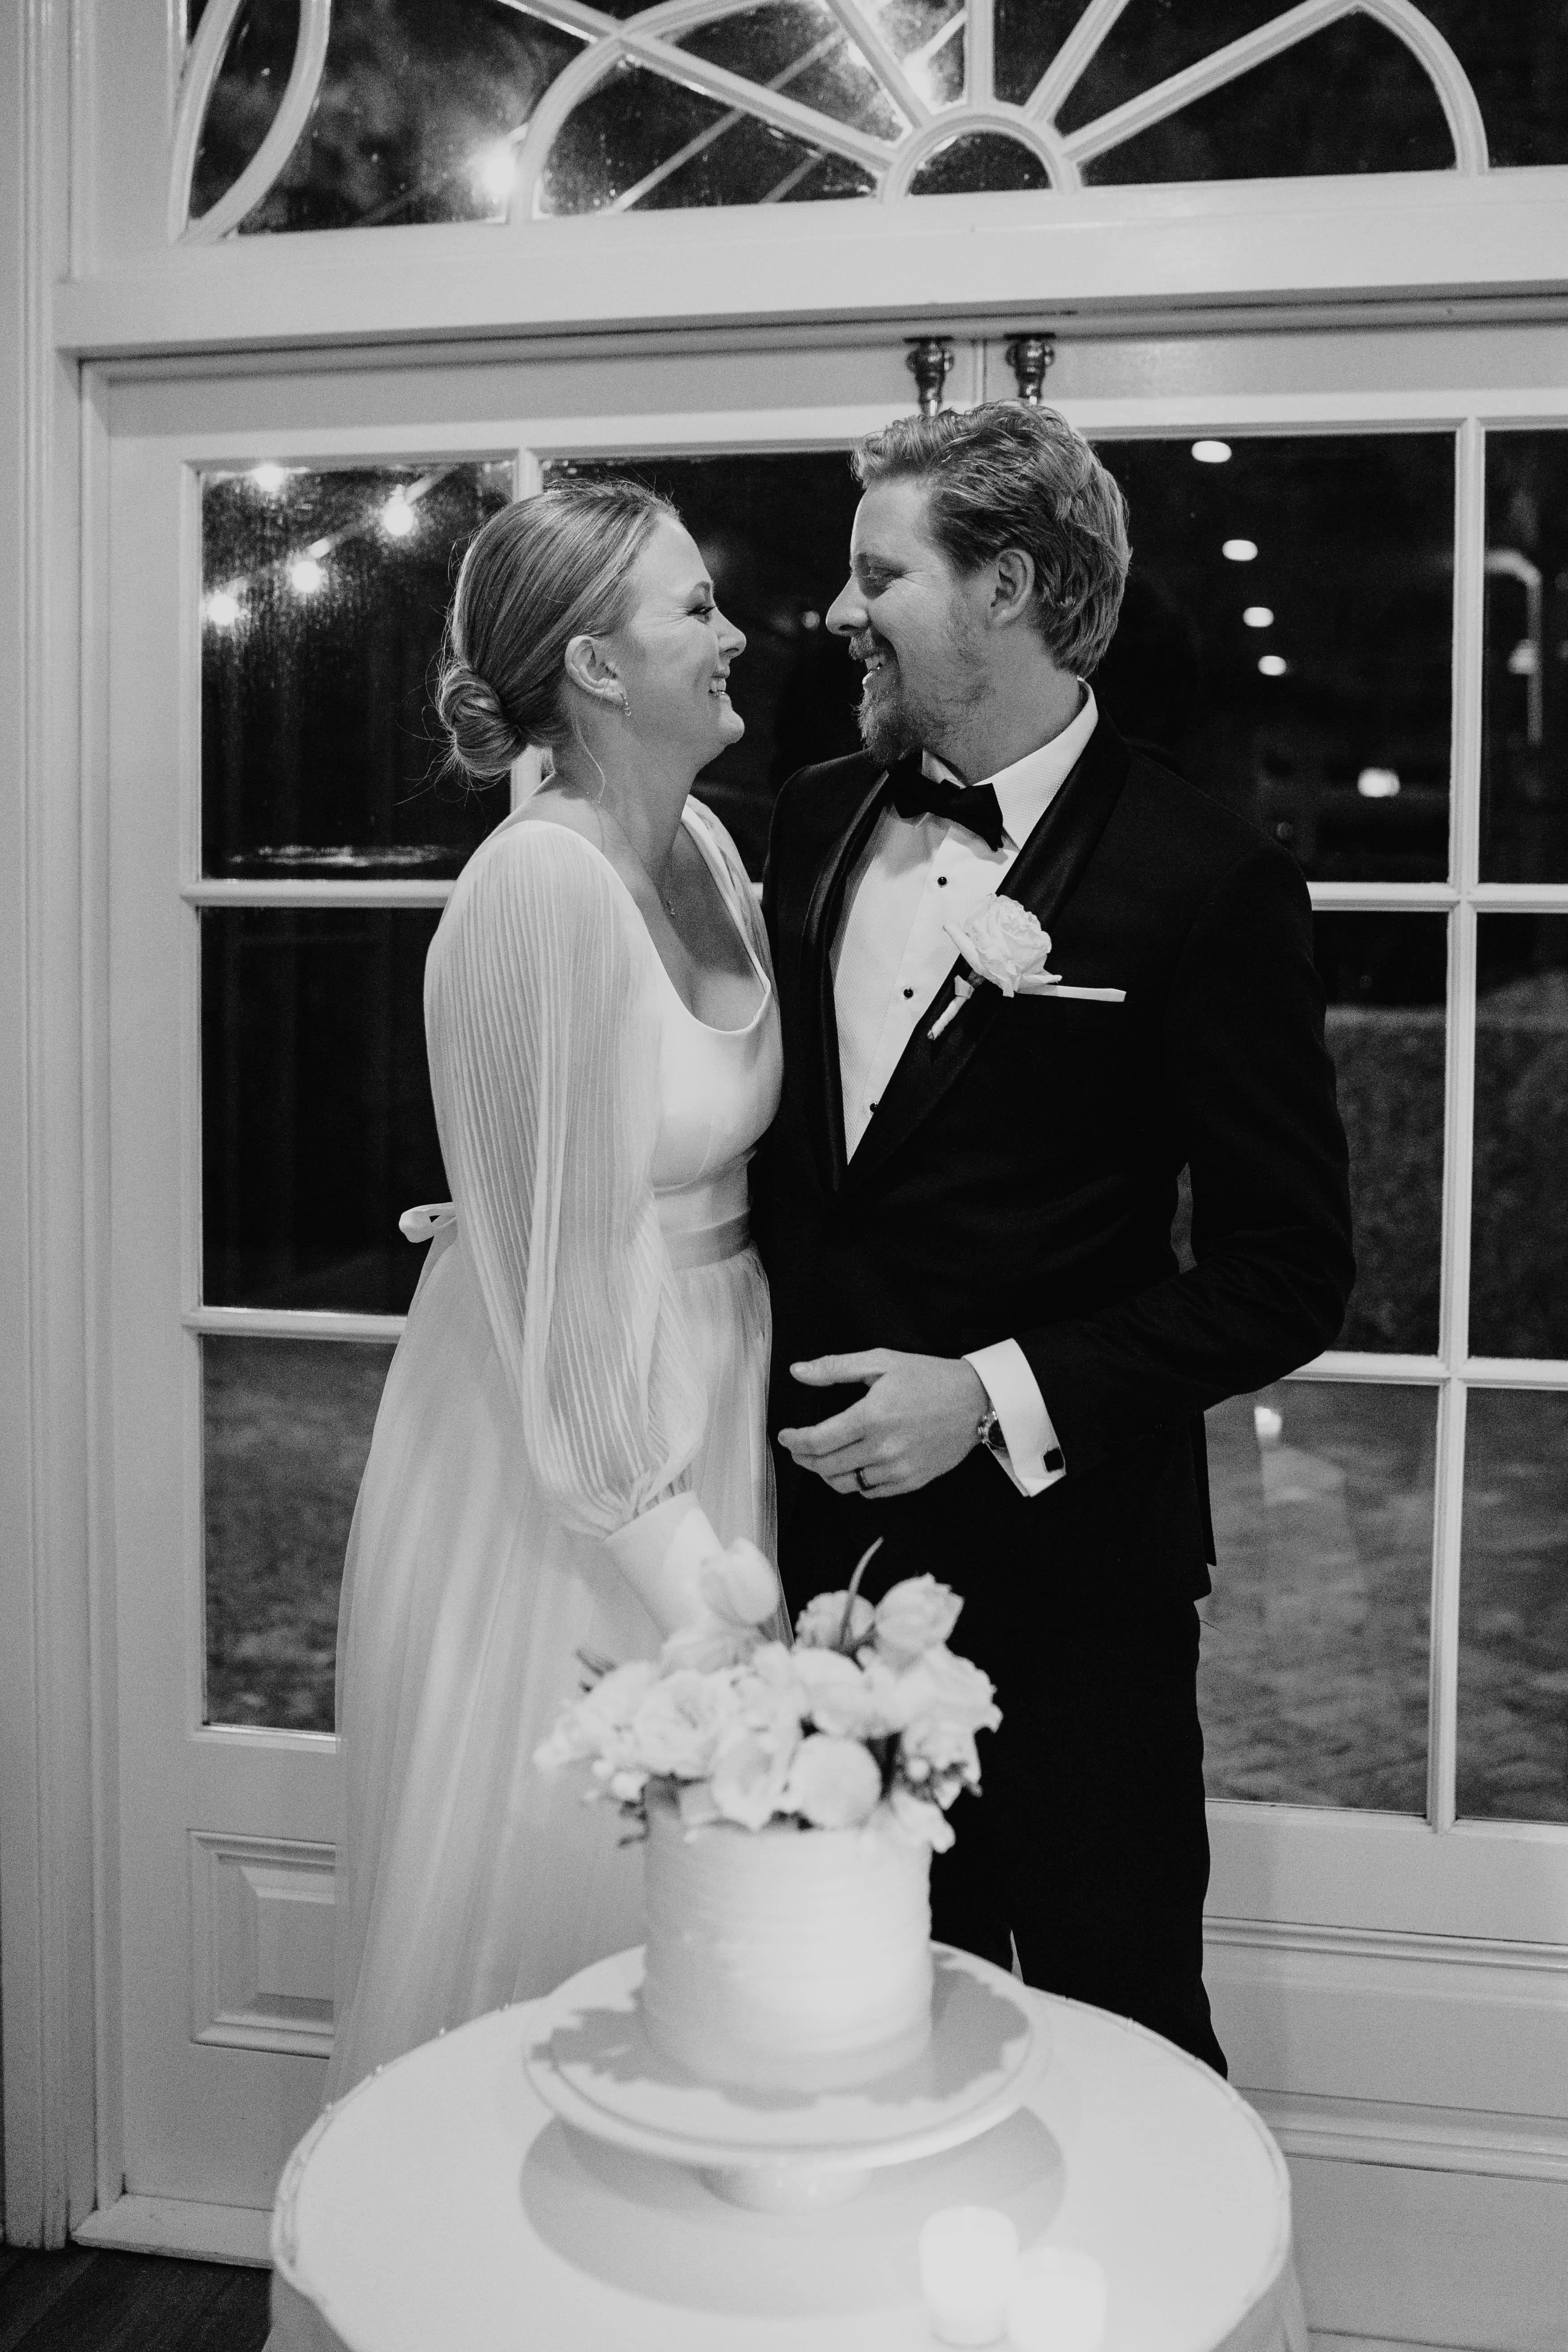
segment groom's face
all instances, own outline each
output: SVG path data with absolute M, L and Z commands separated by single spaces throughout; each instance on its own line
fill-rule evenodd
M 829 630 L 849 639 L 852 655 L 867 666 L 858 718 L 863 740 L 874 758 L 887 762 L 919 746 L 940 751 L 949 734 L 985 693 L 975 600 L 977 583 L 965 583 L 933 539 L 928 526 L 928 493 L 920 482 L 897 478 L 871 485 L 860 501 L 852 529 L 850 578 L 826 616 Z

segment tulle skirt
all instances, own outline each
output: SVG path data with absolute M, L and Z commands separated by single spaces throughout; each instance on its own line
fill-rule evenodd
M 642 1939 L 642 1855 L 612 1806 L 584 1803 L 582 1773 L 544 1774 L 531 1760 L 563 1703 L 580 1686 L 579 1649 L 621 1660 L 657 1654 L 658 1631 L 597 1541 L 568 1532 L 545 1503 L 530 1474 L 479 1292 L 452 1231 L 437 1236 L 388 1378 L 348 1545 L 340 1618 L 337 1708 L 345 1799 L 337 1880 L 336 2036 L 325 2095 L 335 2100 L 380 2063 L 490 2008 L 546 1992 L 582 1966 Z M 676 1276 L 707 1381 L 710 1412 L 693 1487 L 721 1539 L 744 1535 L 774 1556 L 773 1496 L 764 1421 L 770 1328 L 766 1284 L 753 1249 Z

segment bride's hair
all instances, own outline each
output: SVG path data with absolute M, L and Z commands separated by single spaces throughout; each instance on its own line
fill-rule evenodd
M 677 510 L 650 488 L 635 481 L 568 479 L 504 508 L 479 530 L 464 556 L 450 611 L 436 689 L 436 707 L 450 743 L 450 761 L 480 782 L 499 779 L 529 745 L 554 748 L 571 735 L 562 694 L 565 647 L 574 636 L 611 632 L 626 618 L 633 567 L 658 522 Z

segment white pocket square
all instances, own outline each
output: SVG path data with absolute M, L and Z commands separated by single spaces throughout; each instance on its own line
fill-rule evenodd
M 1054 998 L 1122 1003 L 1126 998 L 1126 990 L 1110 988 L 1072 987 L 1047 974 L 1031 973 L 1021 976 L 1016 984 L 1016 993 L 1043 998 Z

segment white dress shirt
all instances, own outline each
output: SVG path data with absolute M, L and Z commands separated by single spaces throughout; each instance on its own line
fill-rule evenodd
M 925 1017 L 955 958 L 944 923 L 963 924 L 993 895 L 1089 741 L 1099 716 L 1092 691 L 1085 685 L 1083 706 L 1062 733 L 989 779 L 1001 810 L 1005 837 L 995 851 L 979 835 L 933 814 L 902 819 L 891 806 L 883 812 L 847 885 L 845 908 L 832 952 L 847 1153 L 852 1157 L 921 1018 Z M 1016 1339 L 1005 1338 L 968 1354 L 998 1416 L 1005 1450 L 998 1463 L 1022 1493 L 1035 1496 L 1066 1475 L 1066 1464 L 1029 1362 Z M 943 763 L 925 754 L 926 773 L 961 782 Z

